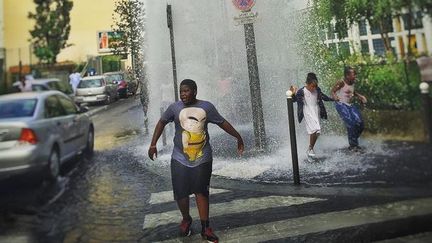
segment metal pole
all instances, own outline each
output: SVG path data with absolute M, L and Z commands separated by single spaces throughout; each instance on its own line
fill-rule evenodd
M 293 100 L 292 95 L 293 97 L 293 92 L 289 90 L 286 92 L 287 98 L 288 113 L 289 127 L 290 138 L 291 148 L 292 159 L 293 171 L 293 178 L 295 186 L 300 184 L 299 168 L 298 163 L 298 157 L 296 139 L 295 126 L 294 119 L 294 115 Z
M 175 101 L 177 101 L 179 100 L 178 93 L 177 76 L 176 65 L 175 48 L 174 41 L 173 26 L 172 15 L 172 10 L 171 5 L 168 4 L 166 8 L 167 16 L 167 23 L 170 33 L 171 55 L 172 57 L 173 81 L 173 85 L 174 89 Z
M 420 87 L 423 104 L 424 113 L 424 117 L 425 127 L 427 131 L 429 144 L 432 144 L 432 113 L 431 108 L 432 110 L 431 98 L 429 94 L 429 84 L 426 82 L 422 82 L 419 87 Z
M 252 113 L 254 130 L 255 140 L 255 147 L 259 150 L 266 150 L 266 137 L 261 96 L 260 84 L 258 68 L 257 61 L 255 40 L 253 23 L 249 23 L 244 25 L 245 37 L 247 56 L 248 71 L 249 77 L 249 81 L 251 96 Z
M 32 72 L 32 44 L 30 44 L 29 47 L 29 64 L 30 74 L 34 74 Z
M 22 72 L 22 68 L 21 53 L 21 48 L 18 48 L 19 62 L 19 67 L 18 80 L 21 80 Z
M 166 135 L 165 128 L 162 133 L 162 140 L 163 146 L 166 146 L 167 142 L 166 139 Z M 161 117 L 164 111 L 164 108 L 162 107 L 160 107 L 160 113 Z

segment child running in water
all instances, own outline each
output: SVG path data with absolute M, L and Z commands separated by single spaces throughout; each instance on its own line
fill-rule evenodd
M 314 147 L 319 135 L 321 131 L 320 118 L 327 119 L 327 113 L 323 101 L 333 101 L 333 99 L 322 93 L 320 88 L 318 86 L 318 80 L 315 73 L 308 73 L 306 80 L 306 85 L 298 90 L 296 87 L 291 86 L 290 89 L 294 94 L 293 99 L 294 102 L 297 102 L 298 106 L 298 118 L 299 124 L 303 119 L 305 120 L 306 130 L 310 137 L 309 146 L 307 152 L 308 159 L 314 158 L 316 155 L 314 151 Z

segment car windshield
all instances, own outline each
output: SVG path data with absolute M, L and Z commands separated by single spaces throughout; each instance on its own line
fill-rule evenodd
M 0 119 L 11 118 L 28 117 L 32 117 L 34 113 L 37 102 L 37 99 L 24 99 L 20 100 L 1 100 L 0 103 Z
M 72 94 L 73 92 L 72 88 L 71 87 L 67 82 L 61 81 L 52 81 L 48 83 L 48 85 L 51 89 L 58 90 L 66 94 Z
M 123 75 L 121 74 L 112 74 L 107 76 L 107 80 L 110 82 L 116 81 L 120 81 L 123 80 Z
M 101 79 L 89 79 L 85 80 L 81 80 L 78 86 L 78 88 L 87 88 L 102 87 L 103 80 Z

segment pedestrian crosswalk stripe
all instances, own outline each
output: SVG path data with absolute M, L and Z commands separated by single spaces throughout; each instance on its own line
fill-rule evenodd
M 173 192 L 172 190 L 170 191 L 164 191 L 156 193 L 152 193 L 150 199 L 149 203 L 152 204 L 159 204 L 174 201 L 173 196 Z M 222 193 L 229 192 L 229 190 L 213 188 L 210 188 L 210 194 L 212 195 Z
M 257 242 L 281 239 L 309 234 L 334 230 L 368 224 L 378 223 L 423 215 L 432 214 L 432 198 L 425 198 L 423 199 L 409 200 L 352 209 L 311 215 L 297 218 L 282 220 L 260 224 L 247 226 L 214 232 L 219 236 L 221 242 Z M 188 242 L 201 242 L 200 234 L 189 237 Z M 168 240 L 163 242 L 182 242 L 182 238 Z
M 308 203 L 325 200 L 325 199 L 306 197 L 280 196 L 266 196 L 262 197 L 243 199 L 238 199 L 233 201 L 220 203 L 212 203 L 210 206 L 210 213 L 211 217 L 229 214 L 250 212 L 259 210 L 280 207 L 284 207 Z M 171 223 L 178 223 L 180 218 L 180 213 L 177 209 L 172 211 L 170 211 L 154 214 L 146 215 L 144 220 L 143 229 L 147 229 Z M 190 213 L 193 219 L 199 218 L 197 210 L 191 208 Z

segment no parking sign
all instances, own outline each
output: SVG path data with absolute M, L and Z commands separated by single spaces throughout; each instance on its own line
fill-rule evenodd
M 254 6 L 255 2 L 255 0 L 233 0 L 233 3 L 235 7 L 241 11 L 248 11 Z

